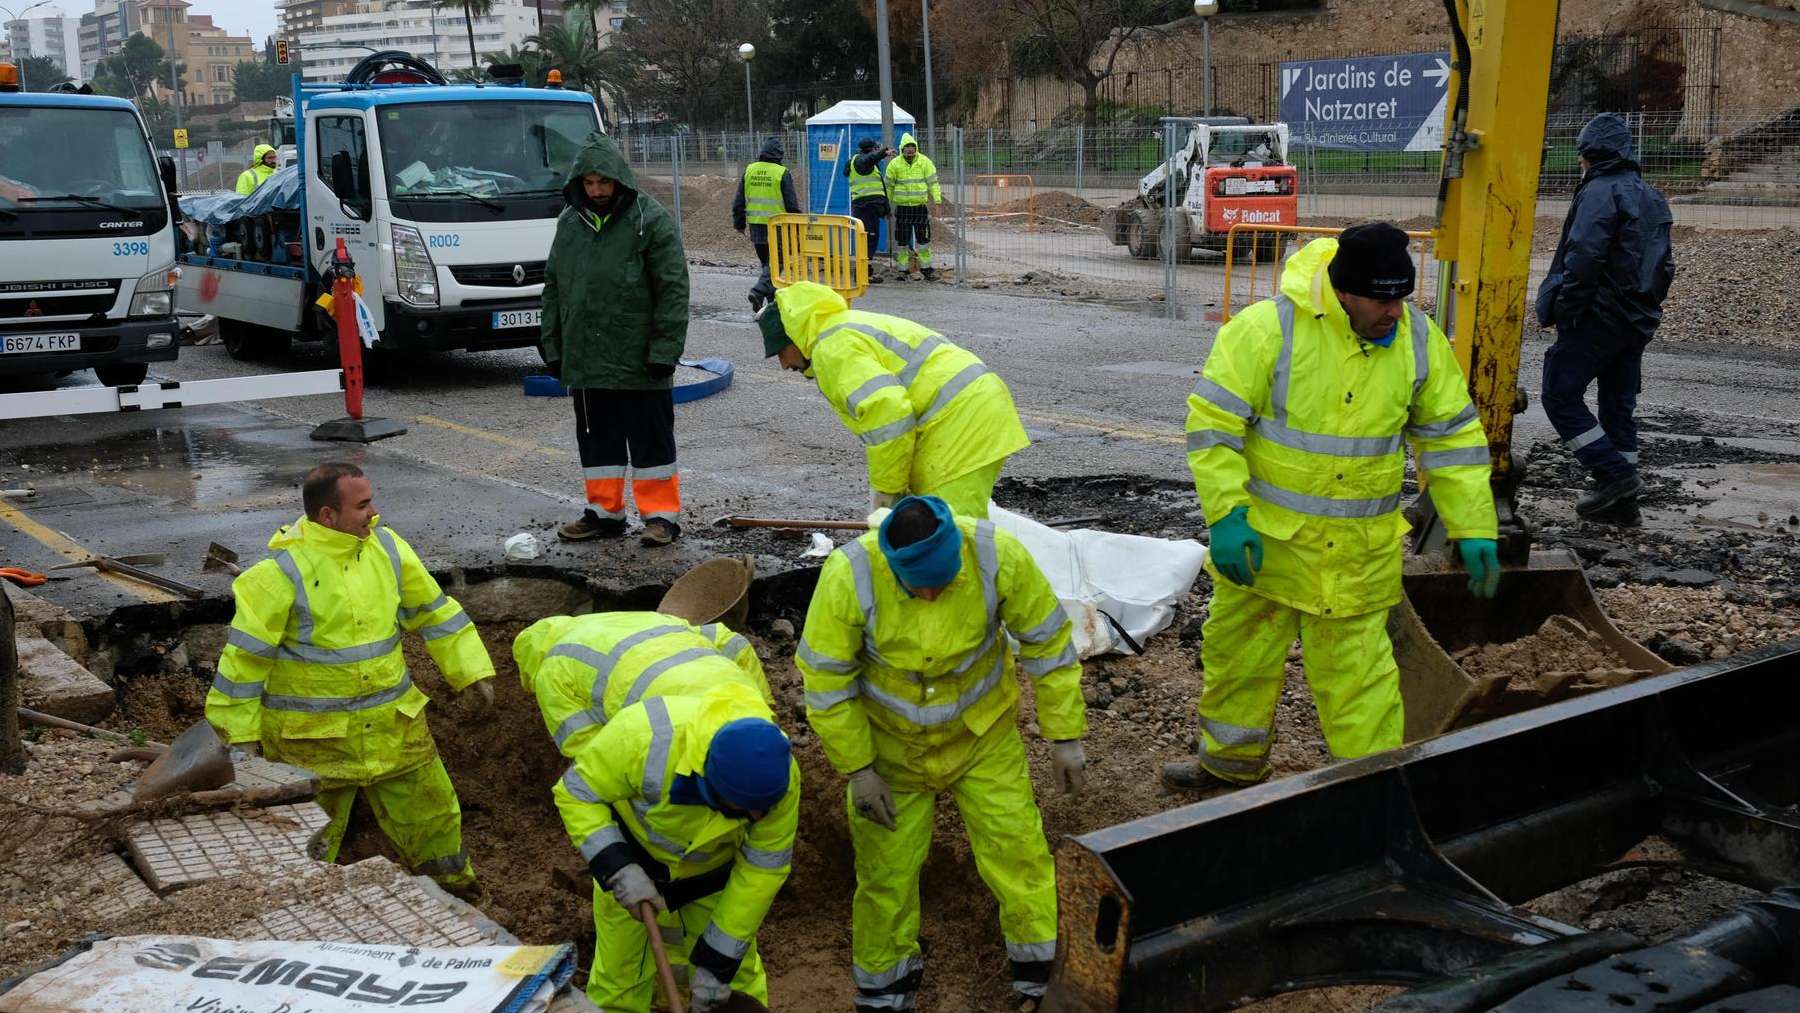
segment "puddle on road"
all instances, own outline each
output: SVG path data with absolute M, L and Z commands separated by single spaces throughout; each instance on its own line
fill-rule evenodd
M 188 504 L 203 512 L 237 510 L 296 501 L 299 478 L 320 459 L 322 447 L 314 446 L 285 447 L 257 439 L 257 430 L 172 426 L 109 435 L 93 441 L 12 448 L 5 452 L 6 463 L 20 472 L 8 475 L 8 480 L 34 483 L 46 503 L 91 483 L 123 489 L 161 501 Z

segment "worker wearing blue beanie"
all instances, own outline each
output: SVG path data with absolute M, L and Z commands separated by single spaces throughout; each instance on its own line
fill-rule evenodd
M 616 711 L 582 718 L 598 728 L 567 739 L 573 764 L 552 790 L 566 829 L 594 878 L 595 951 L 587 987 L 588 997 L 605 1010 L 648 1013 L 654 995 L 656 967 L 641 914 L 650 907 L 673 962 L 688 969 L 689 1009 L 701 1013 L 718 1010 L 736 990 L 768 1004 L 767 980 L 755 937 L 789 872 L 798 822 L 800 779 L 789 745 L 759 687 L 740 679 L 722 679 L 708 688 L 670 693 L 641 678 Z M 628 654 L 673 658 L 710 649 L 687 646 L 692 627 L 672 622 L 636 633 L 608 652 L 622 665 Z

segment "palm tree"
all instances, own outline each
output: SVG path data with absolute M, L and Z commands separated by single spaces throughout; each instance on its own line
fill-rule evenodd
M 461 8 L 465 16 L 465 24 L 468 35 L 469 50 L 472 67 L 479 69 L 480 63 L 477 55 L 473 30 L 473 17 L 490 14 L 494 5 L 494 0 L 434 0 L 434 7 L 439 9 L 452 8 Z
M 547 70 L 551 66 L 545 53 L 528 39 L 526 47 L 522 48 L 516 44 L 503 51 L 494 51 L 484 54 L 483 61 L 490 70 L 497 65 L 517 65 L 522 69 L 525 83 L 533 87 L 544 86 Z
M 598 81 L 602 50 L 597 45 L 592 28 L 585 19 L 571 21 L 564 25 L 548 26 L 526 40 L 526 45 L 541 51 L 545 63 L 544 70 L 557 69 L 563 74 L 564 83 L 587 91 Z

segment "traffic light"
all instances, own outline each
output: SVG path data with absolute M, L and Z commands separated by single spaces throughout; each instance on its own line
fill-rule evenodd
M 290 61 L 289 52 L 289 43 L 285 40 L 276 40 L 276 61 L 278 65 L 288 65 Z

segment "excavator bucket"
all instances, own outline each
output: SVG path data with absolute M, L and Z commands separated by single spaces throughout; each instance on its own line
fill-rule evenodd
M 1479 721 L 1636 678 L 1669 671 L 1671 666 L 1620 632 L 1602 609 L 1575 556 L 1563 550 L 1536 550 L 1527 565 L 1504 569 L 1495 600 L 1478 599 L 1467 589 L 1468 573 L 1448 566 L 1443 556 L 1408 556 L 1403 567 L 1404 599 L 1390 613 L 1388 628 L 1400 674 L 1405 711 L 1405 740 L 1413 742 Z M 1622 665 L 1595 675 L 1600 682 L 1582 681 L 1587 672 L 1572 671 L 1549 678 L 1525 680 L 1502 674 L 1471 674 L 1455 657 L 1469 648 L 1511 643 L 1539 632 L 1548 623 L 1597 642 Z

